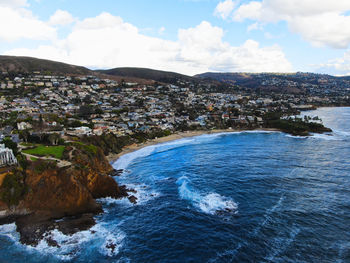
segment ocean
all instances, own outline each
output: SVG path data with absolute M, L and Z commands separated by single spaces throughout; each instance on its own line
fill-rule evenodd
M 60 247 L 50 247 L 43 241 L 36 247 L 21 245 L 14 224 L 0 226 L 0 262 L 195 262 L 350 262 L 350 108 L 322 108 L 305 114 L 322 118 L 325 125 L 333 129 L 333 134 L 316 134 L 310 137 L 297 137 L 278 132 L 242 132 L 205 135 L 150 146 L 123 156 L 112 165 L 117 169 L 124 169 L 124 174 L 115 180 L 137 190 L 138 205 L 133 205 L 127 200 L 100 199 L 105 213 L 96 217 L 97 225 L 90 230 L 67 236 L 56 230 L 48 234 L 57 241 Z

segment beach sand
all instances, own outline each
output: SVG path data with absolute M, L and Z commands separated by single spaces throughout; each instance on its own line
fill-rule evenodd
M 205 134 L 225 133 L 226 132 L 237 132 L 246 131 L 248 130 L 228 129 L 216 129 L 214 130 L 192 131 L 181 132 L 177 132 L 168 136 L 163 137 L 150 140 L 144 143 L 138 144 L 134 144 L 124 147 L 122 151 L 118 154 L 116 154 L 112 153 L 107 156 L 108 161 L 112 164 L 113 163 L 119 158 L 123 155 L 133 152 L 145 147 L 156 144 L 163 143 L 180 139 L 185 138 L 199 136 Z M 263 129 L 254 129 L 254 131 L 279 131 L 276 129 L 265 128 Z

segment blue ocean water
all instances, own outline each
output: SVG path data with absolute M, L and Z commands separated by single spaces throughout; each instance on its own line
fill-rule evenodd
M 43 241 L 36 248 L 20 245 L 14 224 L 0 226 L 0 262 L 350 262 L 350 108 L 322 108 L 306 114 L 321 117 L 325 125 L 334 129 L 331 135 L 315 135 L 307 138 L 295 137 L 280 132 L 246 132 L 198 136 L 148 147 L 123 156 L 113 166 L 126 171 L 115 180 L 137 190 L 138 204 L 133 206 L 126 200 L 101 199 L 105 213 L 96 217 L 98 224 L 90 231 L 81 232 L 69 237 L 57 231 L 49 233 L 60 244 L 61 248 L 51 248 Z

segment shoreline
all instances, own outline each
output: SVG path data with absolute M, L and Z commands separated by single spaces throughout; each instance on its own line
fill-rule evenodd
M 168 142 L 191 137 L 195 137 L 207 134 L 227 133 L 231 132 L 233 133 L 237 132 L 254 131 L 263 131 L 278 132 L 282 132 L 278 129 L 272 128 L 260 128 L 256 129 L 225 129 L 203 130 L 190 131 L 180 132 L 176 132 L 168 136 L 158 138 L 150 140 L 140 144 L 136 144 L 129 145 L 123 148 L 121 152 L 117 154 L 115 153 L 111 153 L 108 155 L 106 157 L 110 164 L 113 165 L 120 157 L 124 155 L 141 149 L 150 146 L 154 145 Z

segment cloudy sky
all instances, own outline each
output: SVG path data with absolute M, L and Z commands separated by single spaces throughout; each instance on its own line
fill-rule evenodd
M 220 72 L 293 72 L 300 71 L 326 73 L 336 75 L 350 74 L 350 0 L 171 0 L 0 0 L 0 55 L 23 55 L 60 61 L 92 68 L 135 67 L 143 67 L 174 71 L 190 75 L 209 71 Z

